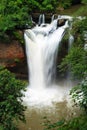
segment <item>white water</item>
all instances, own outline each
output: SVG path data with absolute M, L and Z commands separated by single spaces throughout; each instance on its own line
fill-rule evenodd
M 54 14 L 51 19 L 51 21 L 52 23 L 55 18 Z
M 39 16 L 39 20 L 38 25 L 45 24 L 45 16 L 46 15 L 42 14 Z
M 64 85 L 62 86 L 56 85 L 55 82 L 55 73 L 56 69 L 55 69 L 57 53 L 58 53 L 58 48 L 61 41 L 64 35 L 66 28 L 68 28 L 68 21 L 66 21 L 65 25 L 61 27 L 57 28 L 57 20 L 54 20 L 51 24 L 44 26 L 46 27 L 38 26 L 34 27 L 36 28 L 26 30 L 24 35 L 26 44 L 26 51 L 28 64 L 29 74 L 29 85 L 25 94 L 24 102 L 28 105 L 31 106 L 41 106 L 39 107 L 46 105 L 44 106 L 52 105 L 53 101 L 54 102 L 62 101 L 66 99 L 67 100 L 68 93 L 70 89 L 70 86 L 66 86 L 68 85 L 64 83 Z

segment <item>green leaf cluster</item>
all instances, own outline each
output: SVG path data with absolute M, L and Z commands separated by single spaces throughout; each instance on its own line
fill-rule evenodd
M 70 93 L 72 97 L 72 98 L 76 105 L 80 105 L 80 107 L 84 109 L 87 114 L 87 74 L 85 78 L 86 79 L 83 79 L 81 83 L 72 89 Z
M 47 118 L 45 121 L 44 128 L 45 126 L 44 130 L 86 130 L 87 128 L 87 116 L 83 115 L 83 116 L 73 118 L 68 121 L 64 120 L 58 121 L 54 123 L 50 122 L 49 120 L 49 123 Z
M 72 1 L 74 0 L 64 0 L 66 1 L 62 0 L 59 0 L 58 3 L 59 6 L 65 9 L 66 9 L 72 5 Z
M 16 130 L 17 128 L 14 122 L 15 121 L 22 120 L 20 121 L 25 121 L 24 114 L 24 112 L 26 108 L 24 105 L 23 107 L 22 98 L 24 95 L 22 92 L 22 90 L 25 90 L 26 83 L 22 81 L 16 79 L 14 75 L 15 74 L 13 74 L 9 71 L 6 69 L 2 69 L 4 68 L 0 67 L 0 125 L 2 128 L 2 130 Z
M 8 30 L 12 31 L 18 28 L 22 28 L 23 27 L 27 24 L 29 23 L 29 18 L 30 20 L 28 12 L 30 11 L 30 10 L 27 5 L 27 2 L 24 0 L 20 1 L 22 0 L 10 0 L 12 1 L 8 0 L 1 0 L 0 3 L 0 35 L 4 33 L 7 33 Z
M 66 57 L 65 60 L 64 58 L 60 66 L 62 72 L 63 71 L 69 68 L 70 68 L 70 70 L 72 74 L 72 75 L 74 78 L 78 78 L 82 79 L 84 76 L 85 72 L 87 72 L 87 59 L 86 61 L 87 57 L 87 52 L 83 50 L 85 49 L 83 48 L 79 46 L 77 47 L 72 47 L 72 48 L 69 53 Z
M 83 0 L 81 1 L 82 3 L 87 5 L 87 0 Z

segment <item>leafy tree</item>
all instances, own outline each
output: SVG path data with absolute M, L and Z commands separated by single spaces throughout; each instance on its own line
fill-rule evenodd
M 34 0 L 32 1 L 28 0 L 27 2 L 29 7 L 31 8 L 31 13 L 34 12 L 41 12 L 46 11 L 50 12 L 55 11 L 55 7 L 56 7 L 58 2 L 56 1 L 58 0 Z
M 62 62 L 60 67 L 63 68 L 60 70 L 65 70 L 69 68 L 67 67 L 70 67 L 70 71 L 71 71 L 73 77 L 76 78 L 83 79 L 84 75 L 87 71 L 87 59 L 86 61 L 87 56 L 87 52 L 83 50 L 85 49 L 83 48 L 79 46 L 80 47 L 74 47 L 70 50 L 69 55 L 68 54 L 64 60 L 63 58 L 63 62 Z
M 6 69 L 2 69 L 4 68 L 0 67 L 0 128 L 3 128 L 0 130 L 17 130 L 17 128 L 14 122 L 15 121 L 22 120 L 20 121 L 25 121 L 24 114 L 25 108 L 27 107 L 23 106 L 22 101 L 22 97 L 24 96 L 22 92 L 22 90 L 25 90 L 26 83 L 22 81 L 16 79 L 14 75 L 15 74 L 13 74 L 9 71 Z
M 38 11 L 38 13 L 41 8 L 41 4 L 40 1 L 36 0 L 31 1 L 33 0 L 27 0 L 27 4 L 30 9 L 30 13 L 35 12 L 36 12 Z
M 42 8 L 40 8 L 44 11 L 48 11 L 51 12 L 51 11 L 55 12 L 55 8 L 57 7 L 58 1 L 56 0 L 49 0 L 51 1 L 47 0 L 43 0 L 42 4 Z
M 68 0 L 62 1 L 64 0 L 59 0 L 58 2 L 59 6 L 64 8 L 65 9 L 71 6 L 72 2 L 72 0 Z
M 64 0 L 66 1 L 60 0 L 32 0 L 34 1 L 26 0 L 27 1 L 23 0 L 1 0 L 0 3 L 0 37 L 2 37 L 5 33 L 6 38 L 7 36 L 6 34 L 13 35 L 15 35 L 11 32 L 14 31 L 19 28 L 19 29 L 28 27 L 31 23 L 30 13 L 31 14 L 33 12 L 45 12 L 43 11 L 50 12 L 55 12 L 57 7 L 59 6 L 63 6 L 61 7 L 65 8 L 69 7 L 72 3 L 73 0 Z M 85 1 L 87 0 L 83 0 L 81 1 Z
M 28 13 L 30 10 L 27 5 L 26 1 L 24 0 L 20 1 L 22 0 L 10 0 L 12 1 L 8 0 L 1 0 L 0 3 L 0 36 L 1 36 L 5 33 L 9 34 L 9 32 L 11 36 L 12 32 L 12 31 L 18 28 L 22 28 L 26 26 L 26 24 L 30 23 L 29 22 L 29 15 Z
M 52 12 L 50 11 L 54 10 L 57 2 L 57 0 L 45 0 L 41 1 L 37 0 L 29 1 L 31 0 L 24 1 L 26 0 L 1 0 L 0 3 L 0 39 L 3 40 L 1 39 L 6 39 L 6 42 L 9 38 L 10 35 L 10 40 L 12 37 L 12 39 L 17 36 L 18 38 L 18 36 L 14 34 L 18 34 L 17 33 L 13 33 L 17 31 L 17 29 L 22 29 L 27 28 L 31 26 L 31 18 L 30 13 L 31 15 L 32 11 L 34 12 L 47 11 L 45 10 Z

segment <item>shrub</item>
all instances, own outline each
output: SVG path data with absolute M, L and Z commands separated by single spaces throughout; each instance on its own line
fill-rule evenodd
M 24 121 L 25 121 L 24 114 L 25 108 L 27 107 L 23 106 L 21 97 L 24 96 L 22 92 L 22 90 L 25 90 L 26 83 L 22 81 L 16 79 L 14 75 L 15 74 L 13 74 L 9 71 L 6 69 L 4 69 L 0 67 L 0 125 L 2 128 L 2 130 L 16 130 L 17 128 L 14 122 L 15 121 L 19 120 Z

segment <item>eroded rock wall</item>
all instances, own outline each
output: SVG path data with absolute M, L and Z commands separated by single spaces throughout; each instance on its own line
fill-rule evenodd
M 27 72 L 27 68 L 26 55 L 25 56 L 24 51 L 21 45 L 18 41 L 14 40 L 10 43 L 4 43 L 0 42 L 0 66 L 4 66 L 10 70 L 11 72 L 15 73 L 18 78 L 27 78 L 27 74 L 28 76 Z

